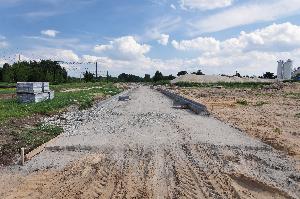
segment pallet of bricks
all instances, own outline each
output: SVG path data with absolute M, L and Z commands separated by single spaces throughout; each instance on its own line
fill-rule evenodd
M 17 94 L 17 98 L 20 103 L 27 103 L 36 102 L 34 103 L 41 102 L 47 100 L 52 100 L 54 97 L 54 91 L 51 91 L 49 87 L 49 82 L 19 82 L 18 81 L 16 90 Z

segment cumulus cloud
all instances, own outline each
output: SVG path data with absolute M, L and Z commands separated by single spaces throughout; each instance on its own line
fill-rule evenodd
M 109 44 L 105 45 L 98 45 L 94 47 L 95 52 L 100 52 L 105 53 L 110 56 L 114 58 L 119 59 L 129 60 L 138 59 L 144 57 L 144 54 L 148 53 L 152 47 L 146 44 L 139 44 L 133 36 L 125 36 L 123 37 L 117 38 L 111 41 L 110 42 Z
M 57 31 L 58 30 L 52 30 L 48 29 L 50 30 L 43 30 L 42 29 L 41 34 L 49 37 L 56 37 L 57 34 L 61 32 Z
M 253 3 L 253 2 L 233 7 L 207 17 L 202 18 L 197 20 L 193 20 L 188 24 L 195 29 L 193 34 L 197 34 L 203 32 L 213 32 L 235 27 L 254 23 L 264 21 L 272 21 L 277 19 L 281 17 L 290 16 L 300 11 L 300 7 L 299 0 L 271 0 L 267 2 L 259 1 Z
M 172 46 L 178 50 L 182 50 L 186 51 L 191 50 L 196 50 L 208 52 L 229 51 L 229 52 L 236 51 L 250 51 L 254 50 L 261 51 L 285 51 L 292 50 L 296 48 L 300 48 L 300 26 L 294 25 L 288 22 L 281 24 L 274 24 L 261 29 L 258 29 L 252 32 L 248 33 L 242 31 L 238 37 L 228 39 L 223 41 L 217 40 L 211 37 L 200 37 L 190 40 L 172 41 Z
M 180 3 L 182 9 L 193 9 L 206 10 L 210 10 L 218 8 L 227 7 L 233 4 L 233 0 L 181 0 Z
M 164 75 L 175 74 L 181 70 L 187 70 L 190 72 L 200 69 L 207 74 L 234 74 L 237 69 L 242 75 L 262 75 L 265 71 L 276 72 L 277 60 L 282 59 L 294 58 L 300 56 L 300 42 L 298 38 L 300 27 L 289 23 L 275 24 L 247 33 L 242 31 L 239 36 L 221 41 L 211 37 L 201 37 L 189 40 L 177 41 L 172 41 L 172 45 L 180 51 L 199 51 L 198 57 L 190 58 L 156 59 L 145 56 L 150 47 L 145 48 L 133 38 L 123 37 L 112 40 L 108 45 L 112 47 L 100 49 L 100 56 L 88 55 L 79 56 L 75 55 L 80 61 L 89 61 L 93 62 L 98 61 L 99 67 L 103 70 L 109 70 L 110 74 L 117 75 L 122 72 L 131 73 L 143 76 L 146 73 L 152 74 L 157 70 L 162 71 Z M 111 56 L 112 51 L 123 56 L 129 54 L 132 59 L 120 59 L 120 55 L 116 56 Z M 130 46 L 136 46 L 130 52 L 126 52 Z M 295 60 L 295 66 L 300 64 L 299 60 Z
M 199 37 L 194 39 L 178 41 L 172 40 L 172 46 L 178 50 L 186 52 L 193 51 L 199 52 L 197 56 L 193 58 L 155 59 L 146 56 L 142 56 L 138 59 L 119 60 L 112 57 L 101 58 L 106 66 L 110 66 L 109 70 L 116 74 L 120 72 L 134 73 L 141 76 L 147 73 L 152 74 L 157 70 L 162 71 L 164 75 L 175 74 L 181 70 L 187 70 L 190 72 L 200 69 L 207 74 L 234 74 L 237 69 L 242 75 L 261 75 L 267 71 L 276 72 L 277 64 L 277 60 L 281 59 L 285 60 L 289 58 L 294 59 L 295 66 L 300 65 L 300 60 L 295 60 L 295 57 L 300 57 L 300 26 L 294 25 L 290 23 L 284 23 L 280 24 L 273 24 L 266 27 L 249 32 L 242 32 L 236 37 L 223 40 L 218 40 L 212 37 Z M 112 41 L 109 45 L 116 45 Z
M 289 51 L 300 47 L 300 37 L 299 39 L 300 31 L 300 26 L 294 25 L 288 22 L 281 24 L 274 24 L 266 27 L 262 29 L 259 29 L 249 33 L 242 31 L 239 37 L 226 40 L 222 43 L 222 49 L 240 49 L 246 51 L 256 50 L 265 51 Z
M 273 24 L 264 28 L 247 33 L 242 31 L 239 36 L 221 41 L 214 38 L 204 38 L 200 37 L 190 40 L 176 41 L 172 41 L 173 48 L 183 51 L 199 51 L 200 55 L 195 58 L 182 61 L 186 69 L 192 70 L 192 66 L 197 66 L 204 70 L 207 73 L 213 73 L 217 74 L 224 73 L 233 73 L 236 69 L 243 74 L 253 74 L 260 75 L 267 71 L 276 72 L 276 61 L 280 59 L 294 59 L 300 55 L 300 39 L 298 35 L 300 35 L 300 26 L 294 25 L 290 23 L 283 23 L 281 24 Z M 300 60 L 295 60 L 295 65 L 300 65 Z
M 169 35 L 165 34 L 161 34 L 159 40 L 158 38 L 158 43 L 165 46 L 168 44 L 169 40 Z
M 210 52 L 214 52 L 219 51 L 220 47 L 220 42 L 214 38 L 210 37 L 200 37 L 190 40 L 184 40 L 177 42 L 179 41 L 173 40 L 172 43 L 173 47 L 177 49 L 177 50 L 181 50 L 185 51 L 190 50 L 196 50 Z

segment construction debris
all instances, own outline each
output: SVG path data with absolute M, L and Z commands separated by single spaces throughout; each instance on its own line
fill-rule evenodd
M 119 96 L 119 101 L 126 101 L 130 100 L 129 96 Z

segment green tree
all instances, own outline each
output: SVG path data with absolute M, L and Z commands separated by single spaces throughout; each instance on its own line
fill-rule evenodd
M 177 76 L 180 76 L 188 74 L 187 71 L 182 71 L 178 72 Z
M 83 74 L 84 78 L 85 83 L 86 82 L 90 82 L 94 81 L 94 74 L 90 72 L 87 71 Z
M 171 74 L 172 75 L 170 75 L 163 79 L 169 80 L 172 80 L 176 78 L 176 77 Z
M 27 61 L 15 63 L 11 66 L 9 64 L 5 64 L 3 65 L 1 82 L 2 81 L 10 82 L 25 81 L 47 81 L 53 83 L 62 83 L 67 81 L 67 72 L 65 68 L 61 67 L 59 63 L 54 61 L 48 60 L 43 60 L 39 62 L 33 61 L 27 62 Z
M 3 68 L 0 67 L 0 81 L 1 83 L 2 79 Z
M 150 82 L 151 81 L 151 77 L 150 74 L 145 74 L 144 81 L 146 82 Z
M 156 71 L 155 76 L 154 74 L 153 81 L 155 82 L 163 80 L 164 78 L 163 74 L 159 71 Z
M 268 79 L 275 79 L 274 73 L 269 72 L 265 72 L 267 73 L 263 74 L 263 78 Z
M 7 63 L 6 62 L 3 66 L 2 73 L 2 81 L 7 82 L 14 82 L 13 78 L 13 74 L 12 67 Z
M 191 74 L 200 75 L 206 75 L 200 70 L 196 71 L 198 72 L 194 72 Z

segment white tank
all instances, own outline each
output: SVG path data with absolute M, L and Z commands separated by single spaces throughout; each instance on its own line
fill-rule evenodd
M 277 79 L 283 79 L 283 73 L 284 61 L 283 60 L 279 60 L 278 62 L 277 75 Z
M 293 64 L 292 60 L 288 59 L 287 62 L 284 63 L 283 72 L 283 79 L 286 80 L 290 80 L 292 77 L 292 72 Z

